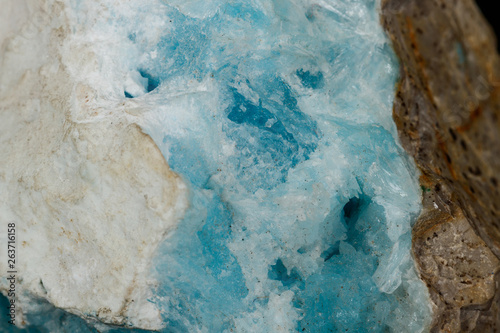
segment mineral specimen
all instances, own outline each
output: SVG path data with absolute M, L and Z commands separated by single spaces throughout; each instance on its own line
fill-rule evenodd
M 45 301 L 92 322 L 175 332 L 402 332 L 422 332 L 430 327 L 431 309 L 427 290 L 416 274 L 411 253 L 411 226 L 420 211 L 421 192 L 416 169 L 399 145 L 391 110 L 399 65 L 379 23 L 378 4 L 375 0 L 163 1 L 158 0 L 121 2 L 110 0 L 27 2 L 24 27 L 10 32 L 3 43 L 0 99 L 2 220 L 15 221 L 19 231 L 19 289 L 28 327 L 56 331 L 93 330 L 82 321 L 49 308 Z M 6 289 L 6 280 L 2 277 L 0 288 Z

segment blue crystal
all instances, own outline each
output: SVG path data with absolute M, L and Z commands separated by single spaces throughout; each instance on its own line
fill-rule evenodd
M 266 318 L 266 312 L 276 315 L 284 309 L 272 305 L 271 298 L 291 294 L 285 326 L 299 331 L 326 332 L 354 331 L 369 332 L 392 330 L 421 331 L 429 322 L 428 300 L 425 288 L 416 277 L 410 255 L 411 223 L 418 213 L 420 198 L 414 168 L 398 145 L 391 117 L 392 97 L 398 66 L 380 28 L 373 1 L 344 1 L 337 11 L 317 5 L 273 2 L 273 13 L 241 3 L 221 4 L 213 15 L 200 19 L 174 8 L 168 14 L 183 25 L 177 32 L 162 39 L 160 49 L 175 61 L 167 66 L 155 61 L 140 65 L 153 69 L 165 87 L 177 81 L 194 80 L 217 91 L 217 98 L 186 87 L 185 95 L 173 101 L 166 98 L 157 118 L 165 119 L 160 123 L 150 123 L 146 128 L 159 145 L 172 168 L 183 175 L 192 193 L 192 205 L 176 233 L 161 248 L 155 266 L 162 285 L 159 298 L 166 320 L 182 322 L 185 330 L 274 332 L 279 326 Z M 189 113 L 194 123 L 181 119 L 171 109 Z M 347 14 L 348 5 L 357 7 L 363 15 Z
M 190 190 L 190 206 L 175 232 L 162 244 L 154 260 L 154 274 L 159 282 L 153 301 L 161 308 L 166 327 L 164 332 L 267 332 L 288 331 L 323 332 L 421 332 L 429 325 L 430 313 L 427 291 L 415 273 L 411 256 L 411 226 L 420 210 L 420 195 L 415 168 L 399 145 L 391 114 L 398 64 L 380 26 L 375 0 L 318 1 L 201 1 L 172 1 L 129 4 L 138 12 L 159 16 L 167 25 L 155 28 L 156 34 L 144 28 L 147 22 L 117 21 L 125 39 L 141 54 L 157 53 L 156 57 L 125 58 L 148 80 L 147 95 L 136 99 L 146 103 L 150 111 L 143 126 L 160 148 L 171 168 L 182 176 Z

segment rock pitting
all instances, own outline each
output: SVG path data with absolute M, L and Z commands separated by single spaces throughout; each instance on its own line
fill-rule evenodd
M 436 305 L 433 331 L 452 332 L 486 332 L 500 328 L 495 295 L 496 284 L 494 278 L 500 263 L 493 253 L 500 256 L 500 197 L 498 172 L 500 168 L 500 116 L 499 99 L 500 70 L 494 34 L 473 1 L 432 0 L 414 1 L 386 0 L 382 6 L 382 22 L 391 39 L 401 62 L 401 75 L 393 113 L 403 147 L 412 155 L 422 172 L 421 183 L 424 194 L 424 210 L 413 231 L 413 249 L 423 280 L 427 282 L 433 300 Z

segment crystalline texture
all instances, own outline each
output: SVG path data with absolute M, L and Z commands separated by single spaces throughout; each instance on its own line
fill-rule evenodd
M 410 252 L 412 222 L 419 212 L 420 195 L 415 170 L 398 144 L 391 117 L 392 99 L 398 66 L 378 21 L 376 0 L 163 1 L 135 2 L 89 1 L 70 2 L 69 8 L 74 34 L 68 48 L 89 40 L 100 70 L 77 75 L 100 91 L 99 103 L 124 100 L 124 111 L 135 115 L 143 129 L 155 140 L 172 170 L 180 175 L 190 189 L 190 206 L 175 232 L 165 241 L 155 257 L 154 274 L 159 283 L 152 301 L 161 311 L 167 332 L 284 332 L 295 331 L 318 332 L 422 332 L 429 323 L 430 311 L 427 293 L 415 273 Z
M 158 105 L 147 116 L 144 126 L 157 142 L 171 166 L 191 184 L 192 206 L 179 230 L 163 247 L 157 261 L 157 271 L 161 283 L 159 303 L 163 305 L 168 326 L 189 330 L 281 331 L 383 331 L 389 327 L 395 330 L 420 331 L 427 322 L 426 294 L 414 273 L 410 256 L 410 223 L 419 211 L 419 194 L 414 170 L 401 155 L 391 120 L 391 105 L 397 65 L 381 31 L 373 1 L 313 2 L 302 1 L 238 2 L 213 4 L 217 9 L 201 18 L 189 5 L 164 8 L 170 28 L 149 51 L 157 53 L 159 58 L 142 60 L 137 66 L 162 81 L 155 96 Z M 146 46 L 150 43 L 136 32 L 136 43 Z

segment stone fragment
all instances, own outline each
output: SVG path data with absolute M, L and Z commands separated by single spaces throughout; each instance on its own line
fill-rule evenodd
M 421 179 L 424 195 L 424 212 L 414 229 L 413 246 L 422 276 L 428 283 L 432 297 L 438 307 L 436 311 L 435 331 L 470 331 L 481 328 L 484 332 L 492 329 L 498 321 L 497 305 L 492 302 L 493 275 L 498 269 L 498 262 L 468 228 L 468 222 L 495 255 L 500 256 L 500 198 L 498 174 L 500 170 L 500 97 L 499 93 L 500 75 L 499 61 L 492 31 L 473 1 L 431 0 L 415 1 L 385 0 L 382 5 L 382 22 L 401 61 L 401 74 L 393 114 L 403 146 L 414 158 L 424 175 Z M 458 257 L 477 258 L 469 265 L 462 264 Z M 463 288 L 460 276 L 466 279 L 467 289 Z M 434 231 L 439 236 L 433 239 Z
M 2 223 L 15 223 L 17 255 L 14 268 L 16 275 L 17 326 L 24 326 L 23 313 L 29 313 L 39 300 L 46 300 L 55 306 L 77 315 L 106 323 L 152 329 L 164 327 L 159 310 L 150 300 L 155 281 L 149 277 L 150 262 L 159 243 L 175 228 L 187 205 L 186 188 L 180 177 L 171 170 L 153 140 L 139 128 L 127 111 L 131 105 L 116 103 L 105 108 L 95 107 L 96 91 L 68 73 L 66 65 L 62 60 L 61 47 L 69 31 L 61 3 L 47 1 L 44 6 L 36 7 L 19 34 L 5 40 L 0 81 L 0 219 Z M 7 270 L 7 234 L 1 230 L 0 291 L 5 294 L 9 287 L 4 275 Z M 32 51 L 41 48 L 44 58 Z M 69 54 L 70 61 L 79 57 Z

